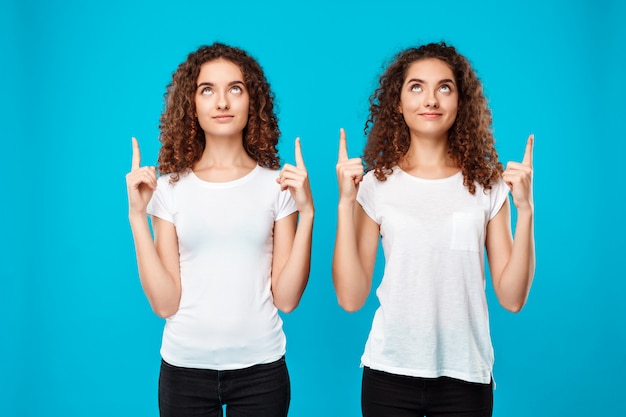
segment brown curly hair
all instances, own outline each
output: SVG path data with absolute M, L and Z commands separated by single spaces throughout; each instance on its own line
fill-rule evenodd
M 249 93 L 249 108 L 247 124 L 243 131 L 243 145 L 248 155 L 261 166 L 276 169 L 281 165 L 276 146 L 280 135 L 277 117 L 274 110 L 274 95 L 259 63 L 247 53 L 241 49 L 216 42 L 208 46 L 202 46 L 194 52 L 190 53 L 185 61 L 178 66 L 165 92 L 165 109 L 160 118 L 160 141 L 162 145 L 159 152 L 158 169 L 160 174 L 173 174 L 171 181 L 176 182 L 179 178 L 179 173 L 192 168 L 193 164 L 199 160 L 205 148 L 205 137 L 197 118 L 194 97 L 197 87 L 197 81 L 202 64 L 217 59 L 225 59 L 237 65 L 243 73 L 245 85 Z
M 370 97 L 369 117 L 365 124 L 364 132 L 368 138 L 364 151 L 365 171 L 373 170 L 377 180 L 384 181 L 408 150 L 410 143 L 410 133 L 402 114 L 398 112 L 401 91 L 409 66 L 416 61 L 428 58 L 436 58 L 446 63 L 452 69 L 458 88 L 458 111 L 456 119 L 448 132 L 447 153 L 461 169 L 464 179 L 464 185 L 468 187 L 470 193 L 475 194 L 477 182 L 488 191 L 501 175 L 503 169 L 494 146 L 495 142 L 492 131 L 492 115 L 483 92 L 482 85 L 468 60 L 445 42 L 428 44 L 415 48 L 409 48 L 398 53 L 379 80 L 379 86 Z

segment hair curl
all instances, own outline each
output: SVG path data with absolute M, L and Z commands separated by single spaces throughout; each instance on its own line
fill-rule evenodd
M 260 165 L 277 170 L 281 164 L 276 146 L 280 135 L 277 117 L 274 110 L 274 95 L 259 63 L 243 50 L 220 43 L 214 43 L 208 46 L 202 46 L 194 52 L 190 53 L 185 61 L 178 66 L 165 93 L 165 109 L 160 118 L 160 140 L 162 145 L 159 153 L 158 168 L 160 174 L 173 174 L 172 182 L 178 181 L 180 173 L 191 168 L 200 158 L 205 148 L 205 132 L 200 128 L 196 113 L 194 97 L 197 89 L 197 81 L 201 67 L 204 63 L 218 59 L 225 59 L 237 65 L 242 71 L 245 85 L 249 93 L 249 108 L 247 124 L 243 131 L 243 145 L 248 155 Z
M 483 92 L 482 85 L 468 60 L 445 42 L 440 42 L 404 50 L 397 54 L 379 80 L 379 86 L 370 97 L 369 117 L 365 124 L 364 132 L 368 137 L 364 152 L 366 171 L 374 170 L 374 174 L 378 180 L 384 181 L 408 150 L 410 143 L 410 132 L 399 109 L 401 91 L 409 66 L 420 59 L 435 58 L 446 63 L 452 69 L 458 88 L 458 112 L 455 120 L 448 132 L 447 153 L 461 169 L 464 179 L 464 185 L 468 187 L 470 193 L 475 194 L 477 182 L 488 191 L 497 180 L 503 171 L 503 166 L 498 160 L 492 129 L 492 115 Z

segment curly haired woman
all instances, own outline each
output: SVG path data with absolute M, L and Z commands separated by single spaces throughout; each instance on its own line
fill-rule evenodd
M 154 167 L 140 167 L 139 143 L 133 138 L 132 170 L 127 175 L 130 223 L 134 238 L 140 279 L 146 295 L 155 313 L 166 320 L 161 349 L 162 361 L 159 382 L 159 405 L 161 416 L 221 416 L 224 405 L 228 416 L 287 416 L 290 399 L 290 384 L 285 358 L 286 340 L 278 310 L 289 312 L 298 305 L 308 280 L 314 208 L 306 169 L 303 162 L 299 139 L 296 139 L 295 166 L 287 164 L 279 172 L 279 159 L 276 147 L 280 133 L 274 109 L 274 96 L 258 62 L 241 49 L 216 43 L 191 53 L 175 72 L 166 92 L 166 107 L 161 117 L 160 131 L 159 178 Z M 154 240 L 150 231 L 147 214 L 151 215 Z
M 535 265 L 532 186 L 532 134 L 528 139 L 522 163 L 510 162 L 505 171 L 498 158 L 491 129 L 492 118 L 479 80 L 467 59 L 446 43 L 435 43 L 405 50 L 397 54 L 380 79 L 380 84 L 370 99 L 370 115 L 365 127 L 368 140 L 364 151 L 365 173 L 361 158 L 348 158 L 345 133 L 341 131 L 337 172 L 340 192 L 337 232 L 333 264 L 333 278 L 339 304 L 348 311 L 358 310 L 364 303 L 371 289 L 379 236 L 385 253 L 384 275 L 376 293 L 380 301 L 363 354 L 362 409 L 364 416 L 491 416 L 493 405 L 492 378 L 493 357 L 485 290 L 484 248 L 486 250 L 494 289 L 501 306 L 516 313 L 526 302 L 534 274 Z M 515 240 L 512 235 L 509 191 L 517 210 Z

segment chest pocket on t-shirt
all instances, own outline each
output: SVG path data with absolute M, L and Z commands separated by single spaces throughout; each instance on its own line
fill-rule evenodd
M 450 249 L 455 250 L 477 252 L 481 250 L 484 243 L 485 226 L 484 225 L 484 216 L 482 212 L 476 211 L 472 212 L 453 212 L 453 221 L 451 245 Z

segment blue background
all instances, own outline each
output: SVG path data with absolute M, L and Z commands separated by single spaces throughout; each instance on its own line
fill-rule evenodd
M 347 128 L 351 156 L 360 155 L 364 142 L 362 130 L 367 113 L 367 100 L 386 61 L 404 46 L 445 39 L 469 57 L 483 82 L 493 110 L 497 145 L 502 161 L 521 160 L 527 135 L 535 132 L 535 180 L 537 271 L 529 302 L 518 316 L 501 309 L 488 286 L 496 364 L 495 416 L 624 416 L 623 394 L 626 369 L 626 268 L 623 163 L 626 148 L 624 130 L 626 8 L 621 1 L 514 1 L 510 2 L 328 1 L 108 1 L 104 2 L 4 0 L 0 6 L 1 154 L 5 162 L 1 184 L 0 285 L 0 416 L 155 416 L 160 340 L 163 322 L 151 312 L 139 283 L 129 225 L 124 175 L 130 167 L 131 135 L 139 137 L 145 164 L 155 164 L 158 151 L 157 129 L 165 87 L 177 65 L 200 45 L 218 40 L 248 49 L 263 65 L 278 99 L 282 133 L 280 148 L 284 162 L 293 162 L 293 138 L 301 136 L 317 209 L 311 279 L 298 310 L 284 317 L 293 393 L 290 416 L 359 416 L 360 376 L 359 360 L 376 304 L 373 292 L 364 309 L 350 315 L 337 307 L 330 271 L 336 216 L 337 188 L 334 171 L 339 127 Z M 382 262 L 378 262 L 375 283 L 379 282 Z

